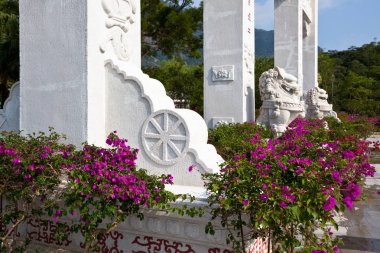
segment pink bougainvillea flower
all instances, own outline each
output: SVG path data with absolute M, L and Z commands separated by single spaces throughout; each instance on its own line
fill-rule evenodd
M 326 211 L 330 211 L 334 209 L 336 203 L 336 199 L 332 196 L 329 196 L 329 197 L 325 202 L 323 206 L 324 210 Z
M 285 209 L 287 206 L 288 205 L 284 202 L 282 201 L 281 200 L 279 204 L 281 208 Z
M 348 196 L 343 199 L 343 200 L 345 204 L 349 210 L 352 210 L 353 206 L 353 202 L 351 198 L 351 197 Z

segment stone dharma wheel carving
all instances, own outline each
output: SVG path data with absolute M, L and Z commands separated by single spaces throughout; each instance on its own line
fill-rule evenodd
M 145 122 L 142 129 L 142 143 L 145 151 L 152 160 L 162 165 L 172 165 L 174 164 L 184 157 L 188 150 L 189 144 L 189 132 L 186 123 L 182 117 L 173 111 L 165 110 L 161 110 L 151 115 Z

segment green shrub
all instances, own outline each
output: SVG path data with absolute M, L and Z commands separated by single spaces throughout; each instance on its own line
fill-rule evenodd
M 223 158 L 228 160 L 233 159 L 234 155 L 246 151 L 249 146 L 249 141 L 254 133 L 257 133 L 264 138 L 269 138 L 272 134 L 272 132 L 263 127 L 253 123 L 245 123 L 239 124 L 221 124 L 216 128 L 209 130 L 209 143 L 215 146 L 218 152 Z

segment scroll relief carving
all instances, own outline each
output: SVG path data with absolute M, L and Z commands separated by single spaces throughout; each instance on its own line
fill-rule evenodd
M 247 74 L 248 77 L 246 83 L 246 96 L 248 93 L 248 88 L 250 88 L 254 90 L 254 68 L 255 58 L 254 54 L 248 45 L 244 44 L 244 58 L 245 70 Z
M 260 93 L 263 104 L 260 110 L 260 115 L 257 121 L 257 123 L 269 128 L 270 128 L 279 134 L 283 133 L 288 125 L 297 117 L 304 117 L 304 106 L 300 99 L 300 87 L 297 78 L 278 67 L 276 67 L 263 73 L 260 78 L 259 83 Z
M 312 22 L 310 18 L 306 12 L 305 11 L 304 9 L 303 14 L 303 38 L 309 37 L 311 34 L 311 24 Z
M 135 2 L 135 0 L 102 0 L 102 6 L 105 12 L 108 16 L 106 23 L 106 27 L 110 29 L 110 33 L 104 43 L 100 47 L 101 52 L 104 53 L 107 51 L 109 44 L 111 44 L 115 53 L 119 60 L 125 61 L 129 61 L 130 54 L 128 45 L 127 34 L 131 26 L 134 22 L 137 9 Z
M 213 82 L 224 81 L 233 81 L 234 79 L 234 66 L 213 66 L 212 69 L 212 78 Z

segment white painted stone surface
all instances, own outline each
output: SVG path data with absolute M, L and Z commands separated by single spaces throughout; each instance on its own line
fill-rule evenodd
M 20 128 L 19 127 L 19 119 L 20 97 L 20 84 L 21 83 L 17 82 L 11 88 L 9 96 L 5 102 L 2 110 L 0 110 L 0 132 L 3 131 L 13 131 L 18 132 Z
M 173 174 L 175 184 L 202 187 L 201 173 L 219 171 L 219 164 L 223 161 L 213 146 L 207 144 L 207 128 L 202 118 L 193 111 L 175 109 L 173 101 L 167 96 L 164 87 L 159 81 L 151 79 L 141 71 L 141 49 L 140 0 L 103 0 L 71 1 L 63 0 L 35 1 L 21 0 L 20 4 L 21 28 L 21 129 L 28 133 L 45 131 L 52 126 L 58 132 L 68 136 L 68 142 L 78 145 L 85 141 L 104 147 L 107 134 L 116 130 L 123 137 L 128 139 L 131 146 L 140 150 L 137 165 L 155 174 Z M 192 165 L 196 167 L 193 173 L 189 173 L 187 168 Z
M 254 0 L 205 0 L 204 5 L 204 115 L 207 126 L 212 129 L 219 121 L 231 122 L 244 122 L 254 120 Z
M 209 221 L 210 215 L 206 215 L 201 218 L 193 219 L 189 217 L 180 217 L 163 211 L 153 210 L 147 210 L 144 214 L 145 218 L 142 220 L 134 216 L 130 216 L 127 220 L 118 226 L 116 230 L 111 232 L 109 236 L 100 242 L 100 248 L 105 252 L 179 252 L 202 253 L 217 253 L 219 252 L 232 253 L 232 250 L 226 244 L 226 230 L 217 229 L 215 235 L 209 235 L 204 232 L 204 226 Z M 29 219 L 28 226 L 19 230 L 21 237 L 27 237 L 32 240 L 31 248 L 36 249 L 40 252 L 83 252 L 83 237 L 78 234 L 73 234 L 61 243 L 55 240 L 55 226 L 53 222 L 49 222 L 49 218 L 40 221 L 33 218 Z M 64 221 L 70 223 L 69 219 Z
M 297 77 L 299 83 L 304 93 L 312 88 L 317 87 L 318 63 L 318 4 L 318 0 L 275 0 L 275 65 L 284 69 L 289 73 Z
M 217 154 L 215 148 L 207 143 L 208 135 L 207 128 L 202 117 L 193 111 L 185 109 L 175 109 L 173 101 L 166 95 L 163 85 L 158 81 L 150 78 L 141 72 L 130 75 L 114 63 L 118 61 L 109 59 L 105 62 L 107 71 L 106 78 L 106 102 L 106 132 L 111 132 L 116 129 L 121 136 L 128 138 L 130 146 L 140 148 L 138 166 L 147 169 L 152 173 L 157 174 L 167 173 L 172 174 L 176 185 L 194 186 L 203 187 L 203 182 L 201 178 L 201 173 L 219 172 L 218 164 L 223 162 L 222 158 Z M 194 165 L 196 169 L 191 174 L 188 170 L 189 165 Z
M 20 127 L 26 134 L 41 131 L 47 131 L 49 127 L 54 127 L 56 131 L 66 134 L 70 140 L 79 145 L 83 141 L 88 139 L 88 88 L 87 84 L 88 74 L 86 54 L 87 54 L 87 40 L 86 35 L 87 25 L 87 8 L 86 1 L 76 1 L 56 0 L 50 1 L 39 0 L 35 1 L 23 0 L 20 3 L 20 31 L 21 71 L 20 75 L 21 89 L 21 96 Z

